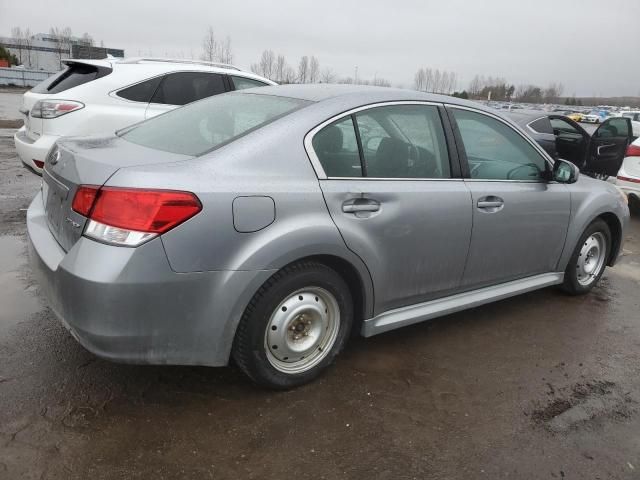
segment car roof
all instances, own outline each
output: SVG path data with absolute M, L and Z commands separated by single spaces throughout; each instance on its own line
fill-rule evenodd
M 275 82 L 251 72 L 244 71 L 235 66 L 219 63 L 185 59 L 146 58 L 138 57 L 132 57 L 130 58 L 110 58 L 97 60 L 89 59 L 64 59 L 63 63 L 67 64 L 80 63 L 110 68 L 114 70 L 131 69 L 137 69 L 142 68 L 146 71 L 155 74 L 169 73 L 175 71 L 201 71 L 233 75 L 254 79 L 275 85 Z
M 548 112 L 533 110 L 518 110 L 516 111 L 506 112 L 502 115 L 504 115 L 511 119 L 516 123 L 521 126 L 526 125 L 540 118 L 548 117 L 549 115 L 560 116 L 558 112 Z
M 433 94 L 412 90 L 396 88 L 346 84 L 290 84 L 286 85 L 270 86 L 242 90 L 247 93 L 287 97 L 314 102 L 322 102 L 334 99 L 341 99 L 354 105 L 364 105 L 381 102 L 398 101 L 416 101 L 442 103 L 465 106 L 495 114 L 500 113 L 493 109 L 488 108 L 478 103 L 445 95 Z

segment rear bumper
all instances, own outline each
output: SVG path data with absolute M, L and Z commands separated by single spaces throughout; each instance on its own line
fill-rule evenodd
M 60 247 L 48 228 L 41 195 L 39 193 L 30 205 L 27 215 L 30 261 L 35 274 L 52 310 L 77 340 L 89 351 L 108 360 L 129 363 L 196 365 L 218 366 L 227 364 L 237 324 L 253 293 L 272 275 L 274 271 L 223 271 L 180 274 L 171 271 L 160 237 L 135 249 L 105 245 L 82 237 L 67 253 Z
M 36 140 L 32 140 L 27 136 L 25 126 L 18 130 L 14 136 L 15 147 L 18 155 L 22 162 L 38 173 L 42 174 L 42 168 L 37 165 L 34 161 L 44 162 L 47 154 L 55 142 L 60 138 L 59 136 L 43 135 Z
M 616 181 L 615 182 L 616 186 L 628 196 L 633 195 L 640 200 L 640 178 L 627 172 L 625 168 L 625 163 L 631 159 L 627 158 L 623 163 L 623 164 L 617 175 Z M 630 178 L 638 181 L 636 182 L 623 180 L 619 177 L 623 177 Z

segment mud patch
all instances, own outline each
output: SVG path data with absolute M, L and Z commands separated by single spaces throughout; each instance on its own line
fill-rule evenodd
M 615 383 L 606 381 L 593 381 L 595 382 L 577 384 L 571 387 L 552 392 L 555 397 L 545 406 L 533 410 L 531 417 L 535 424 L 541 425 L 553 432 L 562 432 L 577 428 L 590 422 L 603 418 L 623 420 L 628 418 L 635 412 L 637 403 L 631 396 L 629 392 L 622 392 Z

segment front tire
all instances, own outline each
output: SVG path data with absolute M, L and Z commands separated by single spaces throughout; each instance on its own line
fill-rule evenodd
M 582 235 L 576 247 L 565 272 L 563 288 L 566 292 L 572 295 L 579 295 L 588 293 L 599 281 L 605 269 L 611 250 L 611 233 L 607 223 L 599 219 L 591 223 Z
M 304 261 L 285 267 L 270 278 L 254 296 L 244 313 L 237 330 L 231 354 L 238 365 L 255 383 L 274 389 L 289 389 L 309 382 L 317 377 L 328 367 L 343 348 L 350 334 L 353 318 L 353 308 L 351 294 L 343 278 L 331 268 L 323 264 L 311 261 Z

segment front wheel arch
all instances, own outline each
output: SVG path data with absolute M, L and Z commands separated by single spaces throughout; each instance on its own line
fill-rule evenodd
M 608 212 L 595 217 L 601 219 L 608 225 L 611 235 L 611 250 L 606 264 L 609 266 L 613 266 L 618 256 L 621 244 L 622 236 L 622 226 L 617 216 L 613 213 Z

